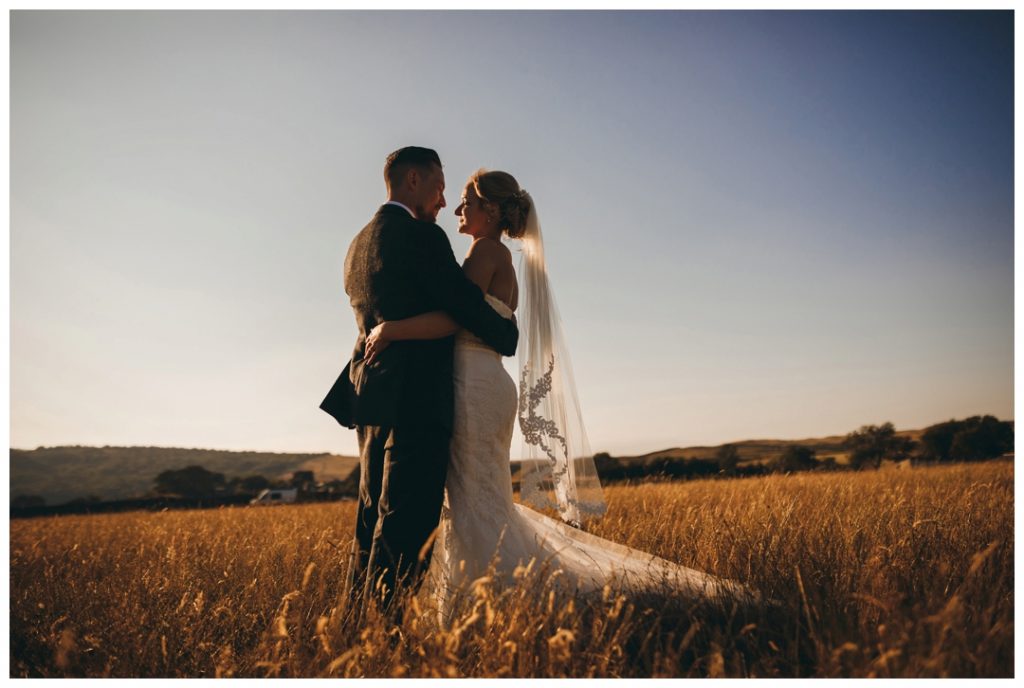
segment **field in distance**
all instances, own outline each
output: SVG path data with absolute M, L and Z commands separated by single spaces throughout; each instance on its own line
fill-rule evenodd
M 73 499 L 94 496 L 105 500 L 122 499 L 140 496 L 153 488 L 157 475 L 166 470 L 175 470 L 197 464 L 210 471 L 224 474 L 227 478 L 261 475 L 269 479 L 288 478 L 294 471 L 313 470 L 317 480 L 345 479 L 358 464 L 358 457 L 322 453 L 318 454 L 251 452 L 155 447 L 95 447 L 71 446 L 22 450 L 12 449 L 10 453 L 10 493 L 12 497 L 18 495 L 38 495 L 45 498 L 47 504 L 60 504 Z
M 275 507 L 51 517 L 10 522 L 10 676 L 214 677 L 219 676 L 354 677 L 358 676 L 687 677 L 728 676 L 899 677 L 1011 677 L 1014 671 L 1013 464 L 999 461 L 887 471 L 816 473 L 606 487 L 609 513 L 586 526 L 592 533 L 722 577 L 741 581 L 782 604 L 779 616 L 723 619 L 666 604 L 644 605 L 611 594 L 591 605 L 548 597 L 543 583 L 503 586 L 481 579 L 473 594 L 472 608 L 442 631 L 427 611 L 413 617 L 400 629 L 373 615 L 363 627 L 352 625 L 340 582 L 345 578 L 354 504 L 343 502 Z

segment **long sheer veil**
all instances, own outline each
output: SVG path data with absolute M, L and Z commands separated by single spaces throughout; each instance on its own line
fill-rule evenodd
M 583 516 L 603 514 L 606 508 L 597 472 L 590 451 L 565 339 L 548 279 L 540 225 L 533 199 L 525 191 L 521 191 L 529 205 L 525 232 L 521 238 L 522 248 L 520 271 L 523 299 L 520 313 L 519 388 L 518 420 L 523 437 L 523 461 L 520 472 L 520 494 L 523 501 L 536 507 L 557 509 L 564 522 L 579 526 Z

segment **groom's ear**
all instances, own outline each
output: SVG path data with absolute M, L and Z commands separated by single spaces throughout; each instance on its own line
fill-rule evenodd
M 422 180 L 422 174 L 420 170 L 413 166 L 409 166 L 404 175 L 404 181 L 406 186 L 411 190 L 415 190 Z

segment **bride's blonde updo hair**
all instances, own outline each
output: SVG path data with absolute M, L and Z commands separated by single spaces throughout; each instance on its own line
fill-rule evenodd
M 505 235 L 512 239 L 518 239 L 523 236 L 531 208 L 530 198 L 512 175 L 502 171 L 488 171 L 481 168 L 469 178 L 467 184 L 472 186 L 479 199 L 497 206 L 499 213 L 498 224 Z

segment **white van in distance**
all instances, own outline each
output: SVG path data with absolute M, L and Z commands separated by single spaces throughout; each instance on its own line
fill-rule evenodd
M 296 503 L 298 492 L 298 488 L 280 489 L 267 488 L 263 490 L 254 498 L 250 502 L 251 505 L 270 505 L 275 504 Z

